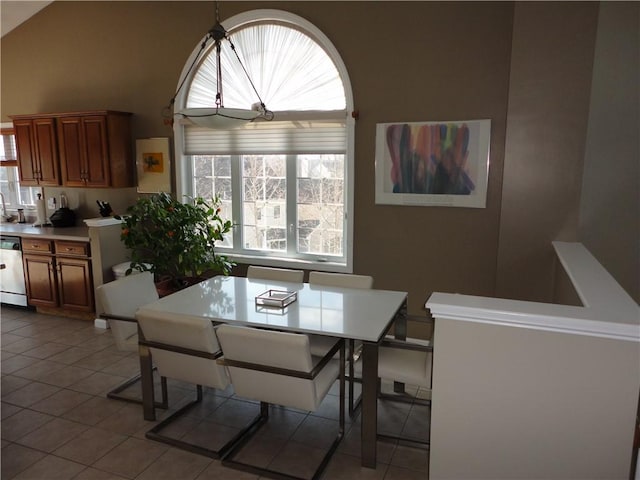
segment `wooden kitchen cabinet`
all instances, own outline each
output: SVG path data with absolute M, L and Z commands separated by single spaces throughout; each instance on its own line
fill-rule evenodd
M 57 118 L 57 133 L 59 148 L 62 182 L 65 186 L 76 187 L 133 187 L 133 172 L 134 162 L 131 150 L 130 125 L 130 114 L 119 112 L 102 112 L 64 115 Z
M 23 238 L 23 259 L 28 303 L 33 306 L 52 307 L 58 307 L 64 310 L 70 310 L 90 312 L 94 310 L 93 285 L 91 270 L 90 248 L 88 242 Z
M 21 186 L 56 186 L 60 184 L 60 173 L 55 118 L 24 118 L 14 117 L 14 129 Z
M 21 181 L 26 181 L 25 185 L 63 185 L 69 187 L 117 188 L 134 186 L 134 173 L 135 163 L 131 141 L 131 113 L 102 110 L 94 111 L 10 116 L 13 121 L 17 145 Z
M 56 263 L 58 282 L 59 306 L 65 309 L 88 311 L 93 311 L 94 307 L 93 290 L 93 285 L 91 273 L 91 262 L 89 258 L 89 244 L 84 242 L 60 241 L 55 241 Z
M 23 238 L 22 242 L 23 254 L 23 261 L 28 303 L 35 306 L 40 306 L 53 307 L 58 305 L 57 296 L 57 281 L 55 270 L 53 244 L 50 240 L 40 239 L 30 239 Z

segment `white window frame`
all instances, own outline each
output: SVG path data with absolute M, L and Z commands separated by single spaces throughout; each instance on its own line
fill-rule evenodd
M 0 168 L 7 168 L 7 172 L 8 193 L 4 196 L 6 211 L 7 215 L 16 215 L 19 208 L 23 208 L 28 211 L 35 210 L 35 204 L 24 204 L 20 202 L 20 185 L 18 167 L 16 166 L 7 166 L 1 165 Z M 34 198 L 38 192 L 42 194 L 42 187 L 23 187 L 31 190 L 31 194 Z M 9 122 L 2 122 L 0 125 L 0 129 L 13 129 L 13 123 Z
M 310 22 L 292 13 L 279 10 L 262 9 L 241 13 L 221 22 L 232 35 L 233 30 L 256 21 L 274 21 L 288 23 L 298 28 L 315 40 L 320 47 L 324 49 L 333 62 L 341 78 L 344 88 L 347 115 L 346 125 L 345 175 L 344 182 L 345 194 L 344 198 L 345 224 L 344 258 L 339 262 L 333 261 L 330 256 L 311 260 L 292 256 L 260 255 L 229 253 L 229 258 L 238 263 L 352 273 L 353 269 L 354 183 L 354 166 L 355 120 L 351 114 L 354 110 L 352 88 L 346 67 L 338 52 L 326 35 Z M 176 164 L 176 187 L 178 199 L 192 194 L 191 188 L 193 176 L 190 157 L 184 154 L 184 143 L 183 130 L 179 124 L 174 122 L 174 141 Z M 175 111 L 185 107 L 189 89 L 181 89 L 176 96 L 174 105 Z M 199 43 L 187 60 L 179 78 L 179 82 L 186 76 L 200 49 Z M 184 82 L 188 85 L 191 77 Z

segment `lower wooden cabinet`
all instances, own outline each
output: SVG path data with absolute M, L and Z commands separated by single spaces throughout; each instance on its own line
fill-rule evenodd
M 23 258 L 28 304 L 35 306 L 42 306 L 53 307 L 58 306 L 57 281 L 55 271 L 54 257 L 50 256 L 24 253 Z
M 91 278 L 91 265 L 89 260 L 63 257 L 56 257 L 56 265 L 58 281 L 59 306 L 65 309 L 88 311 L 93 311 L 93 290 Z
M 59 307 L 63 309 L 89 312 L 94 311 L 93 284 L 91 270 L 91 264 L 89 244 L 85 242 L 51 240 L 47 239 L 30 239 L 23 239 L 23 259 L 28 303 L 33 306 L 52 307 Z

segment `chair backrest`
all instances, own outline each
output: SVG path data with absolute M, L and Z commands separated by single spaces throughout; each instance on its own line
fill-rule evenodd
M 113 315 L 130 318 L 132 322 L 113 320 L 108 320 L 117 348 L 124 350 L 133 351 L 137 350 L 137 325 L 135 321 L 135 312 L 139 307 L 155 301 L 159 298 L 153 279 L 153 274 L 149 272 L 143 272 L 139 274 L 130 275 L 114 281 L 96 287 L 96 297 L 101 308 L 101 313 L 108 315 Z
M 283 281 L 301 283 L 304 281 L 304 271 L 300 270 L 254 266 L 252 265 L 248 267 L 247 274 L 247 278 L 252 279 L 258 279 L 278 281 Z
M 217 332 L 224 354 L 225 361 L 230 360 L 255 364 L 261 366 L 310 373 L 317 357 L 312 357 L 307 335 L 227 325 L 219 325 Z M 330 360 L 315 378 L 301 378 L 280 373 L 273 373 L 228 365 L 229 372 L 234 389 L 238 395 L 250 399 L 312 411 L 316 410 L 339 375 L 339 360 Z
M 335 273 L 312 271 L 309 275 L 309 285 L 317 285 L 341 287 L 349 288 L 370 289 L 373 287 L 373 277 L 362 275 Z
M 150 348 L 153 362 L 161 376 L 200 385 L 223 389 L 230 383 L 225 367 L 217 364 L 216 360 L 220 355 L 220 348 L 212 322 L 204 318 L 189 318 L 158 311 L 139 311 L 136 316 L 146 342 L 153 342 L 159 346 Z

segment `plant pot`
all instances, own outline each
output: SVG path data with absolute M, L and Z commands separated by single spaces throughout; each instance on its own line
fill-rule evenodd
M 202 281 L 207 278 L 201 277 L 187 277 L 176 279 L 169 277 L 162 277 L 159 281 L 155 282 L 156 289 L 158 294 L 161 298 L 193 285 Z
M 173 283 L 173 279 L 168 277 L 155 282 L 156 289 L 160 298 L 161 298 L 177 291 L 181 289 Z

